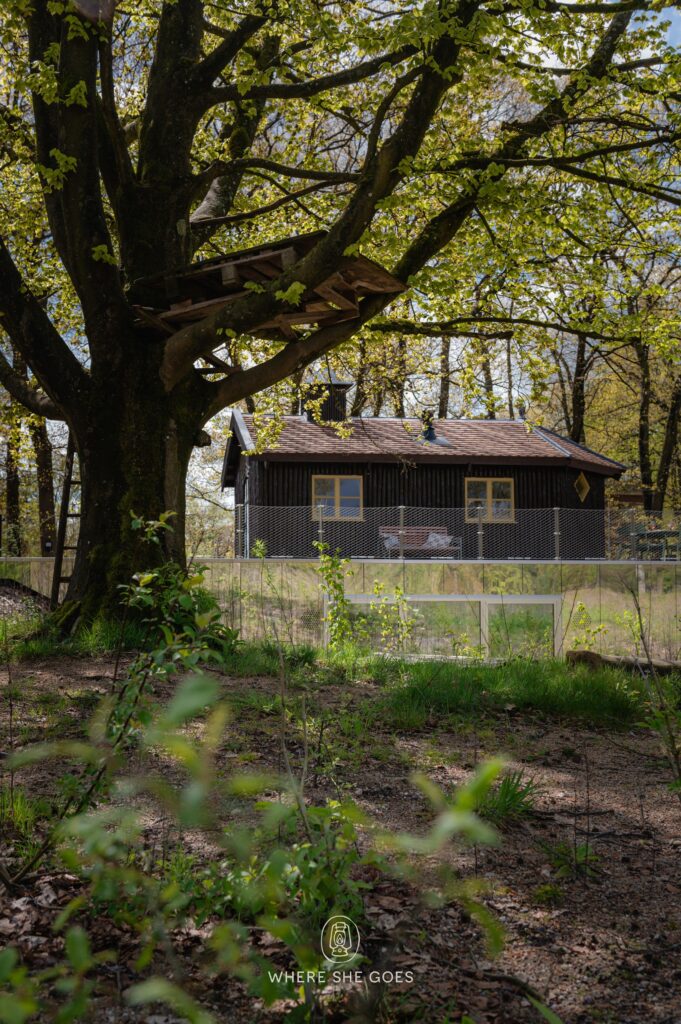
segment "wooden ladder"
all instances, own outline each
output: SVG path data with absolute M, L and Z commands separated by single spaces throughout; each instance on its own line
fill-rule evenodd
M 63 575 L 63 560 L 65 551 L 75 551 L 77 544 L 66 544 L 68 519 L 80 519 L 81 511 L 75 512 L 70 510 L 71 492 L 72 486 L 80 486 L 81 481 L 73 478 L 74 464 L 76 455 L 74 440 L 69 432 L 66 455 L 60 508 L 55 550 L 50 602 L 50 609 L 55 610 L 58 604 L 61 584 L 69 582 L 71 575 Z

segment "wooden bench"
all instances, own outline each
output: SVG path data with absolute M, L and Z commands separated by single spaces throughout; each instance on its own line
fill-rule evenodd
M 432 557 L 437 557 L 443 555 L 454 555 L 461 558 L 462 552 L 462 538 L 452 537 L 445 526 L 380 526 L 379 531 L 379 536 L 390 556 L 395 555 L 399 557 L 400 553 L 422 553 Z

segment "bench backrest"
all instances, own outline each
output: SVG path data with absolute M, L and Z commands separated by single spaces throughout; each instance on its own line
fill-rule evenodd
M 408 543 L 424 543 L 431 534 L 435 534 L 447 537 L 449 535 L 446 527 L 432 526 L 434 527 L 410 526 L 401 527 L 397 526 L 391 527 L 384 526 L 379 528 L 379 535 L 383 537 L 392 536 L 399 536 L 401 530 L 404 541 Z

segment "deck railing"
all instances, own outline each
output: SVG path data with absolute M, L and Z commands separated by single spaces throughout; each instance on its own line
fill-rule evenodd
M 631 507 L 597 510 L 565 508 L 494 510 L 489 514 L 474 508 L 428 508 L 401 506 L 365 507 L 358 516 L 356 509 L 339 509 L 340 514 L 332 515 L 326 506 L 274 506 L 236 505 L 234 519 L 234 549 L 236 557 L 247 558 L 263 553 L 270 557 L 316 558 L 319 541 L 346 557 L 368 559 L 430 559 L 555 560 L 572 561 L 595 560 L 676 561 L 681 558 L 681 515 L 648 513 Z

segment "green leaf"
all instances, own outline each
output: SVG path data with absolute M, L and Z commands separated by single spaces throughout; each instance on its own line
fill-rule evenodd
M 12 971 L 18 960 L 18 956 L 17 952 L 14 948 L 8 947 L 0 951 L 0 984 L 6 983 Z
M 274 297 L 291 305 L 298 305 L 306 289 L 305 283 L 295 281 L 285 290 L 277 290 Z
M 102 751 L 93 745 L 78 741 L 58 741 L 50 743 L 35 744 L 12 755 L 6 764 L 12 770 L 23 766 L 52 758 L 60 758 L 71 759 L 97 765 L 102 761 Z
M 65 946 L 68 959 L 75 971 L 79 973 L 83 973 L 88 970 L 92 963 L 92 959 L 89 941 L 87 934 L 83 928 L 79 926 L 74 926 L 67 931 L 65 938 Z
M 11 993 L 3 993 L 0 1003 L 0 1021 L 3 1024 L 22 1024 L 32 1016 L 33 1016 L 37 1009 L 37 1003 L 33 997 L 29 995 L 18 995 Z
M 162 1002 L 169 1006 L 177 1013 L 182 1015 L 192 1024 L 213 1024 L 214 1020 L 213 1016 L 198 1005 L 189 994 L 176 985 L 162 978 L 154 977 L 130 988 L 126 994 L 127 1001 L 134 1006 L 154 1002 Z
M 207 707 L 215 703 L 218 698 L 219 692 L 218 682 L 214 678 L 204 675 L 194 675 L 184 681 L 180 686 L 163 717 L 163 725 L 173 727 L 178 726 L 200 713 Z
M 528 994 L 527 997 L 530 1002 L 546 1021 L 550 1024 L 563 1024 L 563 1022 L 553 1011 L 538 1000 Z

